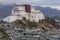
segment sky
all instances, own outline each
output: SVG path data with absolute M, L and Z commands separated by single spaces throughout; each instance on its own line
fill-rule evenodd
M 10 4 L 29 4 L 34 6 L 38 6 L 49 7 L 54 8 L 60 10 L 60 0 L 0 0 L 0 4 L 5 4 L 3 5 Z

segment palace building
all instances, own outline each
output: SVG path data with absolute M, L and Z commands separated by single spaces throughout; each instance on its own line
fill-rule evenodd
M 14 5 L 12 9 L 11 15 L 8 16 L 2 19 L 7 22 L 12 22 L 18 19 L 19 20 L 20 20 L 24 17 L 28 20 L 29 18 L 30 21 L 34 21 L 33 20 L 37 22 L 40 20 L 46 19 L 45 18 L 45 17 L 41 11 L 40 10 L 36 10 L 34 6 L 26 5 Z

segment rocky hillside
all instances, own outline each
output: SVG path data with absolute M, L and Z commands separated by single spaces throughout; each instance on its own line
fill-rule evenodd
M 14 40 L 12 39 L 17 40 L 19 40 L 23 38 L 25 38 L 25 39 L 23 40 L 27 39 L 25 40 L 28 40 L 28 38 L 31 40 L 52 40 L 52 38 L 56 39 L 56 40 L 60 39 L 60 35 L 59 37 L 60 33 L 60 29 L 55 28 L 59 26 L 56 26 L 56 24 L 53 18 L 50 18 L 46 17 L 46 19 L 42 20 L 41 20 L 38 22 L 26 20 L 26 18 L 22 18 L 22 20 L 17 20 L 11 23 L 3 22 L 5 21 L 0 20 L 0 27 L 4 28 L 5 29 L 4 32 L 6 32 L 9 37 L 7 37 L 11 40 L 11 39 Z M 24 36 L 21 36 L 22 34 Z M 19 37 L 23 37 L 21 38 Z M 4 39 L 3 37 L 2 39 Z M 0 30 L 1 30 L 1 29 L 0 28 Z M 31 39 L 32 38 L 34 39 Z M 38 39 L 35 39 L 36 38 Z
M 43 30 L 49 30 L 56 29 L 56 25 L 54 19 L 52 18 L 45 17 L 47 18 L 43 20 L 41 20 L 38 22 L 26 20 L 24 17 L 22 20 L 17 20 L 11 23 L 12 24 L 16 27 L 18 28 L 29 29 L 34 29 L 39 28 Z
M 47 30 L 51 30 L 59 28 L 54 19 L 54 18 L 45 17 L 47 18 L 43 20 L 39 20 L 39 22 L 36 22 L 33 20 L 34 21 L 26 20 L 26 18 L 22 18 L 22 20 L 15 20 L 14 22 L 10 23 L 8 24 L 10 24 L 17 28 L 30 29 L 38 29 Z M 1 22 L 2 22 L 2 21 L 1 20 Z

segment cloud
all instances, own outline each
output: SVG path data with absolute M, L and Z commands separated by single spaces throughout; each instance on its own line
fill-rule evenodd
M 18 4 L 32 4 L 37 3 L 41 0 L 1 0 L 0 3 L 3 4 L 8 4 L 6 3 L 11 4 L 13 3 Z
M 19 4 L 26 4 L 37 5 L 60 5 L 60 0 L 0 0 L 0 4 L 8 4 L 6 3 L 10 4 L 14 4 L 12 3 Z
M 60 10 L 60 0 L 0 0 L 0 4 L 28 4 L 36 6 L 44 6 L 48 7 L 55 8 Z
M 51 6 L 47 5 L 42 5 L 42 7 L 49 7 L 55 9 L 60 10 L 60 6 L 53 6 L 49 5 Z

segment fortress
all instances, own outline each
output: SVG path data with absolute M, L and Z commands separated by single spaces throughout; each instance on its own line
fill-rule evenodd
M 20 20 L 24 17 L 28 20 L 29 18 L 30 21 L 34 21 L 33 20 L 37 22 L 40 20 L 46 19 L 45 18 L 45 17 L 41 11 L 40 10 L 36 10 L 35 7 L 28 5 L 14 5 L 12 9 L 11 15 L 4 18 L 2 19 L 7 22 L 12 22 L 18 19 L 19 20 Z

